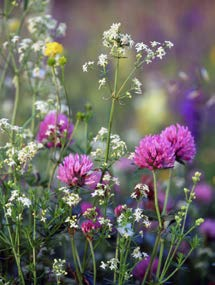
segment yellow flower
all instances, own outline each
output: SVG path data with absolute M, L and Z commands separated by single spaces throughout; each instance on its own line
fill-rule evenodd
M 48 57 L 54 57 L 58 54 L 62 54 L 63 52 L 63 47 L 60 43 L 56 42 L 48 42 L 50 43 L 46 43 L 45 49 L 44 51 L 44 55 Z

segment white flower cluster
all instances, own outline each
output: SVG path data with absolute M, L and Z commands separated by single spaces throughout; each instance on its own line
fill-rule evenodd
M 65 221 L 67 223 L 69 223 L 70 230 L 71 229 L 78 229 L 79 227 L 77 221 L 77 217 L 78 216 L 74 215 L 70 217 L 67 217 Z
M 164 41 L 164 43 L 162 44 L 158 42 L 155 41 L 151 42 L 151 46 L 149 46 L 143 43 L 144 42 L 136 43 L 135 48 L 137 53 L 137 58 L 141 59 L 144 53 L 144 57 L 143 62 L 145 62 L 148 64 L 150 63 L 156 58 L 162 59 L 166 54 L 166 48 L 171 48 L 175 45 L 169 41 Z
M 108 31 L 104 31 L 103 36 L 103 45 L 106 47 L 110 48 L 110 53 L 115 56 L 125 56 L 126 48 L 131 49 L 134 44 L 134 42 L 129 34 L 124 34 L 120 32 L 121 23 L 113 23 Z
M 148 193 L 150 192 L 148 185 L 140 183 L 139 183 L 135 186 L 134 191 L 131 195 L 131 198 L 136 199 L 142 198 L 146 198 L 148 197 Z
M 115 271 L 118 270 L 119 260 L 117 258 L 113 258 L 111 259 L 105 263 L 106 262 L 101 261 L 101 263 L 100 267 L 105 270 L 108 269 Z
M 97 64 L 102 67 L 105 67 L 108 63 L 108 58 L 106 54 L 100 54 L 98 58 L 98 60 Z
M 22 212 L 18 213 L 16 211 L 16 218 L 19 220 L 23 219 L 22 218 L 22 213 L 23 209 L 21 209 L 18 207 L 17 206 L 17 202 L 19 202 L 19 205 L 22 205 L 24 209 L 25 207 L 29 208 L 30 207 L 32 203 L 30 199 L 25 196 L 25 194 L 23 194 L 21 195 L 18 190 L 13 190 L 12 192 L 11 190 L 11 195 L 6 204 L 5 203 L 6 211 L 6 215 L 10 217 L 12 217 L 13 208 L 15 212 L 18 208 Z
M 6 118 L 2 118 L 1 120 L 0 118 L 0 132 L 9 132 L 13 131 L 21 133 L 23 130 L 22 128 L 14 125 L 12 125 L 7 121 L 10 121 Z
M 54 261 L 52 269 L 54 274 L 59 277 L 63 275 L 67 275 L 67 274 L 66 270 L 65 272 L 66 260 L 58 259 L 54 259 Z
M 33 17 L 28 19 L 28 31 L 36 37 L 37 36 L 46 38 L 47 37 L 51 34 L 59 36 L 64 36 L 66 31 L 66 24 L 64 23 L 59 23 L 59 25 L 58 25 L 56 20 L 50 15 L 42 15 L 44 16 L 39 16 Z
M 114 193 L 111 193 L 111 186 L 113 185 L 102 183 L 97 183 L 96 189 L 91 193 L 91 196 L 95 198 L 98 198 L 99 205 L 103 205 L 104 204 L 106 199 L 109 199 L 114 196 Z
M 95 221 L 97 216 L 98 216 L 98 214 L 96 210 L 96 207 L 91 207 L 93 208 L 88 208 L 83 214 L 84 217 L 90 220 Z
M 95 136 L 91 144 L 93 150 L 90 155 L 96 159 L 101 159 L 101 161 L 104 157 L 106 145 L 107 138 L 108 134 L 108 130 L 106 128 L 102 127 L 98 133 L 96 137 Z M 116 160 L 125 155 L 127 151 L 127 147 L 125 142 L 120 139 L 119 135 L 115 134 L 111 134 L 110 137 L 110 156 L 111 158 Z
M 65 195 L 62 199 L 66 204 L 70 206 L 70 207 L 75 206 L 81 201 L 81 199 L 79 195 L 75 193 L 71 193 L 69 189 L 64 189 L 63 191 Z
M 88 69 L 92 69 L 93 66 L 95 62 L 93 61 L 89 61 L 85 63 L 84 64 L 82 67 L 82 71 L 84 72 L 88 72 Z
M 148 257 L 148 254 L 144 252 L 142 252 L 140 251 L 140 247 L 139 246 L 135 248 L 131 254 L 132 257 L 136 259 L 140 260 L 144 258 L 144 259 Z
M 40 143 L 34 142 L 30 142 L 23 148 L 19 151 L 18 152 L 18 158 L 19 164 L 23 166 L 24 167 L 29 161 L 33 159 L 34 155 L 35 156 L 39 149 L 40 149 L 44 146 Z

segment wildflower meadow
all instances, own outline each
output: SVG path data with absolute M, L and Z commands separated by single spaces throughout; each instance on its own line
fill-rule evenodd
M 215 281 L 214 267 L 215 209 L 210 206 L 214 198 L 214 189 L 208 178 L 206 169 L 202 169 L 198 161 L 202 154 L 200 144 L 200 130 L 194 118 L 201 120 L 200 104 L 212 104 L 210 99 L 201 101 L 201 92 L 197 90 L 188 97 L 181 95 L 189 84 L 188 74 L 181 72 L 179 82 L 170 82 L 168 87 L 169 101 L 174 115 L 167 120 L 162 120 L 163 98 L 159 91 L 153 105 L 161 110 L 154 113 L 147 100 L 147 91 L 143 81 L 145 69 L 168 65 L 169 58 L 177 47 L 177 43 L 168 38 L 145 40 L 144 35 L 137 40 L 126 29 L 126 25 L 118 21 L 111 22 L 99 37 L 99 42 L 92 40 L 90 44 L 99 46 L 100 53 L 89 58 L 85 57 L 77 69 L 72 67 L 74 74 L 82 72 L 80 85 L 90 82 L 97 90 L 100 102 L 95 109 L 88 94 L 90 90 L 86 87 L 78 110 L 74 105 L 75 88 L 71 87 L 69 69 L 75 61 L 76 55 L 70 52 L 64 42 L 67 37 L 65 22 L 58 22 L 50 12 L 50 0 L 4 0 L 0 5 L 0 35 L 0 95 L 1 99 L 0 114 L 0 284 L 9 285 L 71 284 L 88 285 L 111 284 L 115 285 L 134 284 L 145 285 L 178 284 L 213 285 Z M 126 137 L 124 129 L 129 129 L 134 112 L 133 101 L 143 122 L 152 113 L 151 123 L 144 123 L 144 131 L 132 131 Z M 201 69 L 201 80 L 207 82 L 208 76 L 207 69 Z M 158 128 L 153 128 L 153 120 L 160 122 Z M 91 81 L 92 73 L 97 79 Z M 125 124 L 121 127 L 123 119 Z

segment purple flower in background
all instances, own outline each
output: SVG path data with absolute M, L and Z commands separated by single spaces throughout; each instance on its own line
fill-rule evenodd
M 209 239 L 213 239 L 214 241 L 215 237 L 215 220 L 213 219 L 207 218 L 209 219 L 205 219 L 205 220 L 200 226 L 199 231 Z
M 52 111 L 45 116 L 44 120 L 40 123 L 39 128 L 39 130 L 37 136 L 37 140 L 42 143 L 47 147 L 49 148 L 54 147 L 61 147 L 64 140 L 69 140 L 70 137 L 73 131 L 74 127 L 72 123 L 69 123 L 69 118 L 65 115 L 60 113 L 58 114 L 54 111 Z
M 200 138 L 201 124 L 204 113 L 204 96 L 201 90 L 197 89 L 190 89 L 186 91 L 185 92 L 183 98 L 178 106 L 180 114 L 182 115 L 183 121 L 188 127 L 196 139 Z
M 150 257 L 148 256 L 149 257 L 145 258 L 138 263 L 133 270 L 133 272 L 132 272 L 135 279 L 139 280 L 141 282 L 144 277 L 145 274 L 150 261 Z M 155 258 L 152 265 L 152 270 L 153 274 L 155 274 L 157 270 L 158 264 L 158 258 Z
M 174 167 L 175 157 L 174 149 L 171 145 L 170 142 L 163 137 L 159 135 L 155 135 L 153 136 L 149 135 L 149 136 L 144 137 L 140 142 L 139 146 L 135 148 L 134 163 L 137 165 L 142 168 L 146 168 L 150 170 L 157 169 L 161 169 L 170 168 Z
M 96 182 L 94 180 L 95 176 L 93 170 L 92 172 L 93 167 L 93 163 L 87 155 L 71 154 L 69 156 L 65 157 L 63 163 L 59 166 L 58 170 L 58 174 L 57 178 L 61 181 L 65 183 L 70 186 L 81 186 L 90 185 Z
M 200 202 L 206 203 L 210 203 L 213 197 L 213 190 L 211 186 L 208 184 L 203 182 L 196 185 L 195 190 L 196 200 Z
M 174 148 L 176 159 L 179 163 L 186 162 L 191 162 L 193 159 L 195 155 L 196 151 L 194 139 L 191 133 L 187 127 L 177 124 L 176 126 L 172 125 L 166 128 L 161 134 L 162 137 L 167 139 L 171 144 Z

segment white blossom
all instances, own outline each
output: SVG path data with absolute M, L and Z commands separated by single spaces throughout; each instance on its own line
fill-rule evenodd
M 97 89 L 101 89 L 106 83 L 106 78 L 103 78 L 99 80 L 99 88 Z
M 108 63 L 107 56 L 106 54 L 102 54 L 100 55 L 99 55 L 97 64 L 100 66 L 105 67 L 107 64 Z
M 88 72 L 88 68 L 92 68 L 93 64 L 94 66 L 94 61 L 89 61 L 85 63 L 82 67 L 83 72 Z

